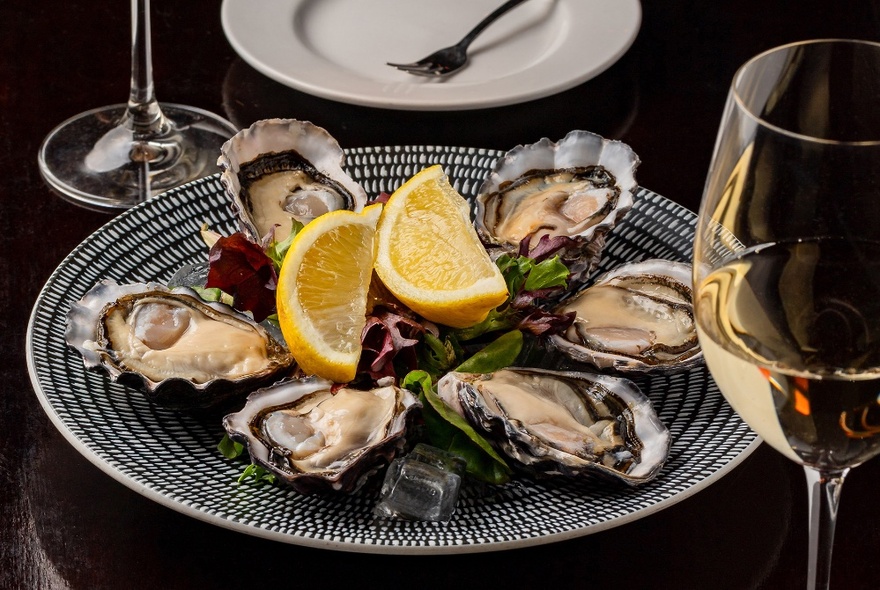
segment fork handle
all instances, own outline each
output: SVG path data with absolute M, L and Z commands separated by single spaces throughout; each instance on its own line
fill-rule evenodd
M 496 9 L 481 21 L 460 41 L 455 45 L 464 51 L 473 41 L 481 33 L 493 22 L 508 11 L 528 0 L 509 0 Z

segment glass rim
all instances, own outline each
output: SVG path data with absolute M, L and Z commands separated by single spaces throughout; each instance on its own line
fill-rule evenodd
M 736 103 L 740 111 L 744 113 L 759 125 L 783 135 L 801 140 L 828 145 L 853 146 L 880 146 L 880 134 L 877 139 L 861 140 L 838 140 L 822 138 L 793 131 L 768 122 L 749 108 L 739 93 L 738 86 L 747 69 L 764 59 L 769 55 L 801 46 L 841 44 L 874 46 L 880 51 L 880 42 L 858 39 L 834 38 L 821 38 L 793 42 L 773 47 L 753 56 L 741 65 L 734 74 L 730 88 L 730 95 Z

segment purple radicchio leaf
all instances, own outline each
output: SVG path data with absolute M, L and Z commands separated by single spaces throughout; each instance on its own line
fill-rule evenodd
M 397 363 L 408 371 L 417 368 L 417 359 L 415 346 L 420 342 L 419 337 L 427 330 L 422 324 L 387 307 L 381 306 L 375 308 L 369 317 L 362 333 L 362 351 L 357 372 L 366 373 L 374 380 L 388 376 L 397 377 L 394 364 Z
M 233 296 L 233 307 L 241 311 L 251 311 L 256 322 L 260 322 L 274 311 L 277 276 L 272 262 L 260 246 L 248 240 L 242 233 L 238 232 L 227 237 L 220 237 L 212 247 L 209 253 L 209 271 L 206 283 L 206 288 L 217 288 Z
M 532 259 L 536 262 L 540 262 L 557 254 L 561 254 L 575 243 L 575 240 L 567 236 L 559 236 L 551 237 L 545 234 L 540 238 L 538 243 L 534 248 L 530 249 L 531 235 L 528 235 L 520 242 L 519 255 L 528 257 Z
M 520 320 L 516 328 L 528 331 L 538 336 L 555 334 L 564 332 L 571 326 L 575 319 L 576 313 L 572 311 L 565 314 L 556 314 L 535 308 Z

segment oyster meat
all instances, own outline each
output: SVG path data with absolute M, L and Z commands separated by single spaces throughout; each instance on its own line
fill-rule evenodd
M 305 224 L 317 216 L 330 211 L 341 209 L 360 211 L 367 202 L 365 190 L 343 171 L 344 153 L 334 138 L 324 129 L 308 122 L 291 119 L 270 119 L 256 122 L 250 127 L 239 132 L 222 146 L 218 164 L 222 170 L 221 180 L 243 232 L 253 241 L 259 242 L 273 230 L 276 241 L 282 241 L 289 235 L 293 219 Z
M 448 373 L 437 383 L 440 398 L 463 417 L 497 449 L 527 471 L 539 475 L 561 475 L 573 477 L 598 473 L 634 485 L 648 481 L 657 475 L 666 459 L 670 444 L 669 432 L 657 416 L 650 401 L 633 382 L 619 377 L 579 372 L 565 372 L 524 368 L 507 368 L 490 374 Z
M 113 380 L 144 391 L 149 399 L 162 406 L 180 409 L 204 408 L 218 404 L 232 396 L 252 390 L 278 378 L 294 364 L 292 356 L 257 323 L 224 304 L 204 302 L 192 289 L 184 287 L 169 289 L 157 283 L 120 285 L 107 279 L 97 284 L 78 302 L 72 305 L 67 317 L 66 344 L 81 353 L 86 369 L 105 371 Z
M 592 285 L 564 301 L 554 309 L 555 313 L 577 312 L 575 320 L 565 333 L 550 336 L 549 344 L 576 361 L 589 363 L 600 369 L 609 368 L 623 372 L 634 371 L 641 372 L 654 371 L 668 373 L 688 369 L 701 363 L 703 358 L 695 327 L 691 283 L 691 264 L 653 259 L 625 264 L 598 277 Z
M 363 485 L 369 476 L 388 464 L 404 447 L 407 430 L 415 409 L 421 407 L 416 397 L 407 390 L 392 386 L 378 387 L 368 391 L 345 387 L 334 391 L 332 382 L 313 376 L 298 380 L 281 382 L 251 394 L 242 410 L 226 416 L 222 422 L 230 437 L 246 445 L 252 461 L 271 471 L 282 481 L 304 494 L 322 491 L 353 492 Z
M 608 140 L 588 131 L 572 131 L 556 144 L 545 138 L 534 144 L 518 146 L 501 158 L 480 189 L 476 201 L 475 223 L 478 233 L 490 252 L 516 254 L 526 239 L 530 250 L 535 248 L 542 237 L 555 238 L 562 258 L 572 273 L 571 282 L 581 283 L 597 263 L 604 245 L 605 236 L 633 205 L 633 196 L 637 186 L 634 174 L 640 160 L 629 146 L 621 142 Z

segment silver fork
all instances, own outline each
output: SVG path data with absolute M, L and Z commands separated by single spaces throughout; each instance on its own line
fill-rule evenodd
M 388 65 L 409 73 L 422 76 L 434 77 L 445 76 L 453 73 L 465 66 L 468 61 L 467 49 L 477 36 L 483 32 L 492 22 L 513 8 L 527 0 L 508 0 L 481 21 L 462 39 L 455 45 L 441 49 L 416 62 L 404 64 L 386 63 Z

